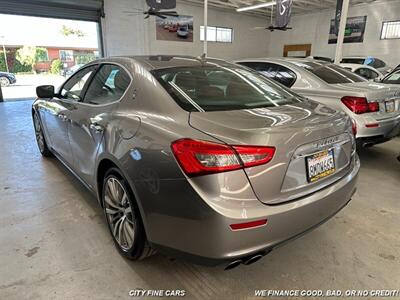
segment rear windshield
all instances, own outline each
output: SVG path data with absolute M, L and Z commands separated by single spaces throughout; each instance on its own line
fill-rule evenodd
M 365 60 L 364 58 L 343 58 L 341 61 L 341 63 L 345 63 L 358 64 L 364 64 Z
M 278 84 L 271 81 L 253 71 L 237 66 L 200 66 L 196 67 L 184 67 L 153 70 L 152 73 L 166 90 L 182 108 L 188 111 L 209 111 L 230 110 L 247 109 L 265 107 L 273 107 L 301 102 L 304 99 Z
M 303 62 L 295 64 L 309 71 L 324 81 L 329 84 L 342 84 L 347 83 L 362 82 L 367 80 L 354 73 L 339 66 L 332 64 L 326 64 L 315 62 Z

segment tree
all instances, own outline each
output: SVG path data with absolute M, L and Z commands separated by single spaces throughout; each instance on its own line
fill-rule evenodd
M 63 64 L 61 60 L 60 59 L 56 59 L 52 61 L 51 66 L 50 72 L 53 74 L 57 74 L 59 75 L 63 67 Z
M 31 66 L 32 70 L 32 71 L 36 73 L 35 64 L 40 61 L 44 61 L 47 60 L 47 50 L 44 48 L 38 48 L 35 46 L 24 46 L 18 50 L 16 54 L 17 59 L 22 65 Z
M 84 37 L 86 34 L 82 31 L 78 29 L 74 29 L 66 26 L 67 25 L 63 25 L 61 29 L 61 34 L 65 36 L 76 35 L 74 36 L 80 37 Z

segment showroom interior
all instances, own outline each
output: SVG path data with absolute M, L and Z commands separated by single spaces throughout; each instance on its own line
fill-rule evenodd
M 0 258 L 0 299 L 114 299 L 157 297 L 175 297 L 193 299 L 240 299 L 342 296 L 372 298 L 382 296 L 400 298 L 400 56 L 400 0 L 179 0 L 173 1 L 115 0 L 0 0 Z M 116 181 L 127 200 L 121 199 L 121 212 L 114 213 L 107 199 L 108 184 Z M 232 108 L 211 108 L 219 98 L 226 105 L 244 96 L 262 101 L 244 106 L 237 102 Z M 87 104 L 85 99 L 105 71 L 102 94 Z M 84 83 L 74 101 L 69 99 L 68 82 L 77 82 Z M 56 141 L 71 148 L 73 165 L 57 149 Z M 121 229 L 110 214 L 119 214 L 127 229 L 122 239 Z M 133 216 L 134 237 L 129 237 L 129 216 Z M 102 104 L 102 97 L 110 97 L 110 102 Z M 264 93 L 259 99 L 253 93 Z

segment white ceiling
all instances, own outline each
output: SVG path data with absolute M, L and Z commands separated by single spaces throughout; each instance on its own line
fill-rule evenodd
M 292 10 L 293 14 L 302 14 L 320 10 L 323 9 L 335 9 L 336 7 L 337 0 L 293 0 L 293 8 Z M 208 0 L 209 7 L 215 7 L 234 11 L 238 8 L 267 2 L 271 2 L 273 0 Z M 248 11 L 244 13 L 249 14 L 260 16 L 269 16 L 271 13 L 271 7 L 264 7 L 264 8 Z M 377 0 L 350 0 L 351 5 L 366 4 L 371 3 Z M 204 0 L 182 0 L 182 2 L 199 5 L 204 5 Z

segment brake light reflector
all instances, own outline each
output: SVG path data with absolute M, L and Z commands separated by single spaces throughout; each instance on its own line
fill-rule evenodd
M 238 230 L 252 228 L 262 226 L 266 224 L 267 223 L 267 219 L 263 220 L 260 220 L 243 223 L 231 224 L 230 226 L 232 230 Z
M 275 152 L 275 147 L 251 146 L 235 146 L 227 145 L 204 141 L 188 139 L 181 139 L 172 143 L 171 148 L 178 162 L 185 173 L 189 176 L 195 176 L 228 171 L 264 164 L 271 160 Z
M 356 122 L 352 119 L 351 121 L 352 123 L 352 132 L 355 137 L 357 134 L 357 126 Z
M 379 103 L 377 102 L 368 102 L 366 98 L 364 97 L 360 97 L 346 96 L 341 99 L 341 100 L 343 104 L 353 112 L 356 114 L 362 114 L 370 112 L 374 112 L 379 111 Z

